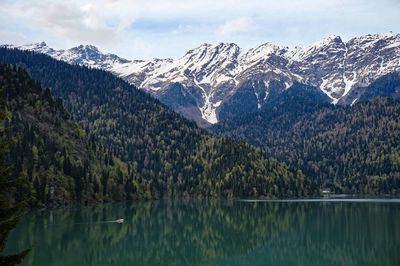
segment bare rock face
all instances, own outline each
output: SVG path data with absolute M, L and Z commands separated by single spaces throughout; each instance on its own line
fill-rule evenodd
M 400 70 L 400 35 L 388 34 L 369 35 L 352 39 L 345 43 L 337 36 L 331 36 L 305 50 L 295 54 L 291 69 L 304 78 L 303 82 L 312 85 L 317 86 L 331 98 L 333 103 L 357 101 L 357 98 L 351 99 L 348 97 L 350 92 L 354 89 L 367 87 L 373 81 L 386 74 Z
M 72 64 L 80 64 L 113 72 L 135 86 L 150 93 L 185 116 L 202 126 L 206 126 L 239 114 L 254 112 L 267 104 L 271 95 L 275 95 L 291 87 L 293 83 L 298 82 L 317 87 L 329 97 L 333 104 L 354 104 L 365 92 L 365 88 L 381 76 L 400 70 L 400 34 L 387 33 L 356 37 L 345 42 L 338 36 L 330 36 L 317 43 L 305 48 L 295 48 L 281 47 L 268 43 L 245 51 L 233 43 L 204 44 L 187 52 L 184 56 L 178 59 L 154 59 L 149 61 L 124 59 L 112 54 L 103 54 L 94 46 L 83 45 L 66 50 L 55 50 L 42 43 L 16 47 L 43 53 Z M 376 89 L 373 93 L 380 93 Z

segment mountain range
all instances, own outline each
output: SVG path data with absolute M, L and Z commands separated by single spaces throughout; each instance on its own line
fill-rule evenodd
M 9 158 L 15 169 L 14 177 L 23 177 L 29 187 L 19 191 L 20 195 L 34 198 L 33 204 L 49 204 L 52 186 L 54 190 L 54 204 L 74 202 L 90 202 L 177 197 L 302 197 L 318 194 L 318 185 L 300 171 L 270 158 L 260 149 L 243 142 L 221 137 L 215 137 L 168 108 L 157 100 L 107 71 L 69 64 L 52 58 L 46 55 L 14 49 L 0 48 L 0 65 L 0 82 L 0 88 L 5 90 L 5 109 L 12 114 L 12 120 L 5 125 L 17 142 Z
M 207 131 L 223 137 L 213 136 L 168 108 L 146 93 L 107 70 L 95 66 L 100 62 L 111 65 L 128 64 L 117 56 L 91 52 L 97 48 L 81 46 L 71 51 L 58 52 L 48 49 L 54 57 L 26 49 L 0 48 L 0 63 L 16 65 L 11 69 L 6 68 L 2 80 L 13 94 L 7 93 L 8 109 L 15 115 L 10 126 L 21 130 L 12 134 L 20 139 L 11 161 L 16 164 L 15 176 L 26 176 L 29 185 L 26 189 L 31 192 L 37 204 L 48 204 L 49 187 L 53 185 L 56 202 L 85 201 L 103 201 L 184 196 L 263 197 L 306 197 L 318 194 L 318 188 L 325 187 L 339 193 L 398 194 L 400 185 L 400 129 L 399 125 L 400 103 L 389 97 L 397 98 L 400 94 L 400 73 L 390 71 L 363 87 L 355 87 L 346 95 L 357 94 L 357 102 L 346 103 L 345 96 L 332 105 L 332 97 L 318 86 L 308 85 L 298 81 L 270 80 L 265 102 L 258 104 L 254 86 L 268 83 L 261 80 L 245 80 L 230 98 L 226 100 L 218 111 L 219 121 L 216 125 L 209 127 Z M 184 83 L 174 82 L 157 98 L 176 109 L 191 103 Z M 57 54 L 61 59 L 67 54 L 75 54 L 75 63 L 53 59 Z M 34 81 L 42 83 L 43 89 L 30 90 Z M 76 151 L 83 151 L 84 155 L 76 157 Z M 40 44 L 43 49 L 48 45 Z M 89 69 L 85 64 L 93 65 Z
M 45 42 L 21 46 L 7 45 L 7 47 L 33 51 L 46 54 L 56 59 L 71 63 L 109 71 L 156 97 L 162 102 L 188 118 L 196 121 L 198 125 L 205 127 L 233 117 L 239 114 L 253 113 L 269 103 L 272 96 L 284 92 L 297 82 L 316 87 L 328 97 L 327 101 L 336 104 L 352 105 L 366 93 L 366 88 L 379 77 L 400 70 L 400 34 L 389 33 L 359 36 L 344 42 L 340 36 L 332 35 L 310 46 L 290 48 L 267 43 L 251 49 L 243 49 L 234 43 L 204 44 L 187 52 L 182 58 L 174 59 L 128 60 L 113 54 L 104 54 L 93 45 L 82 45 L 66 50 L 57 50 L 50 48 Z

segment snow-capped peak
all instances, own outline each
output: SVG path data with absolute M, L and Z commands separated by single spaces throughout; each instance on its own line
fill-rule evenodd
M 70 49 L 71 51 L 84 52 L 82 51 L 87 52 L 97 53 L 99 54 L 101 53 L 97 47 L 92 45 L 81 45 L 74 47 Z
M 48 48 L 48 46 L 46 42 L 42 41 L 43 42 L 32 44 L 31 45 L 32 47 L 41 48 Z
M 169 90 L 170 85 L 177 82 L 181 84 L 185 91 L 185 95 L 191 95 L 196 106 L 191 107 L 191 112 L 185 107 L 183 114 L 198 121 L 202 119 L 214 124 L 219 121 L 218 113 L 227 101 L 237 93 L 244 86 L 249 86 L 247 90 L 254 90 L 257 108 L 261 107 L 268 99 L 271 81 L 279 81 L 283 89 L 288 88 L 293 82 L 297 81 L 318 87 L 331 98 L 334 104 L 351 95 L 352 90 L 368 85 L 375 79 L 387 73 L 400 70 L 400 35 L 390 32 L 379 34 L 367 35 L 353 38 L 345 43 L 339 35 L 331 35 L 307 47 L 296 47 L 292 49 L 268 43 L 249 49 L 243 49 L 233 43 L 203 44 L 190 50 L 179 59 L 127 60 L 112 54 L 103 54 L 97 47 L 89 45 L 82 45 L 66 50 L 52 50 L 45 42 L 21 46 L 8 46 L 47 54 L 55 58 L 73 64 L 78 64 L 108 70 L 140 88 L 147 91 L 160 98 Z
M 313 57 L 315 55 L 325 54 L 328 52 L 332 52 L 343 51 L 347 48 L 341 37 L 336 35 L 331 35 L 315 43 L 304 49 L 299 48 L 295 48 L 291 54 L 288 55 L 292 57 L 290 59 L 298 61 L 307 60 L 307 58 Z
M 324 49 L 327 47 L 339 47 L 344 45 L 344 42 L 343 42 L 341 37 L 333 34 L 325 38 L 320 41 L 315 43 L 310 46 L 309 46 L 307 50 L 319 50 Z
M 379 36 L 381 38 L 391 38 L 396 36 L 396 34 L 391 31 L 387 32 L 386 32 L 378 34 L 376 35 Z
M 8 47 L 18 48 L 18 49 L 34 51 L 35 52 L 48 54 L 49 53 L 54 52 L 54 50 L 48 46 L 46 42 L 43 41 L 39 43 L 33 43 L 21 46 L 17 46 L 11 45 Z
M 235 56 L 239 51 L 240 53 L 240 49 L 236 44 L 232 43 L 220 43 L 216 45 L 208 44 L 203 44 L 200 46 L 187 52 L 181 59 L 194 60 L 199 60 L 203 61 L 208 60 L 214 60 L 216 56 L 220 58 L 225 56 L 227 57 L 231 57 Z
M 248 51 L 242 54 L 241 59 L 241 60 L 244 64 L 249 63 L 253 63 L 259 60 L 267 59 L 270 55 L 275 54 L 281 54 L 287 51 L 288 49 L 287 47 L 283 48 L 279 46 L 269 43 L 265 43 L 257 47 L 249 49 Z
M 36 52 L 41 53 L 47 54 L 54 58 L 73 64 L 85 65 L 90 67 L 109 70 L 116 65 L 130 62 L 130 61 L 119 57 L 113 54 L 105 54 L 99 51 L 98 47 L 91 45 L 81 45 L 65 50 L 55 50 L 51 48 L 44 42 L 40 42 L 21 46 L 9 46 L 23 50 L 28 50 Z

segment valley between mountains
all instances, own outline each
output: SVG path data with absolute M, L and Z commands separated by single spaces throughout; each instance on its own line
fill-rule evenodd
M 129 60 L 101 52 L 94 46 L 80 46 L 66 50 L 54 50 L 44 43 L 22 46 L 6 45 L 0 48 L 1 84 L 4 91 L 4 107 L 12 116 L 5 122 L 16 142 L 11 151 L 9 159 L 13 166 L 12 178 L 22 177 L 27 182 L 13 195 L 17 200 L 29 196 L 30 205 L 59 205 L 74 202 L 100 202 L 171 197 L 290 198 L 319 196 L 321 189 L 328 189 L 333 192 L 375 195 L 398 195 L 400 191 L 400 98 L 400 35 L 389 33 L 357 37 L 345 42 L 338 36 L 331 36 L 310 47 L 289 49 L 267 43 L 255 49 L 244 50 L 233 44 L 203 45 L 188 52 L 180 59 Z

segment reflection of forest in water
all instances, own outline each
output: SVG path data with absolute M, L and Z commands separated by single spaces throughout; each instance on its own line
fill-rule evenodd
M 382 203 L 318 202 L 320 203 L 291 203 L 289 204 L 308 206 L 300 209 L 305 212 L 305 219 L 301 223 L 290 222 L 289 230 L 273 236 L 265 245 L 244 256 L 237 258 L 222 260 L 210 265 L 299 265 L 309 266 L 314 265 L 389 265 L 395 266 L 400 265 L 400 204 Z M 284 206 L 289 211 L 294 208 Z
M 399 260 L 400 228 L 398 223 L 400 216 L 400 204 L 348 203 L 308 203 L 201 201 L 164 201 L 127 204 L 113 204 L 94 207 L 85 207 L 69 210 L 39 211 L 29 214 L 21 223 L 13 234 L 10 244 L 12 250 L 34 245 L 34 249 L 25 261 L 27 265 L 201 265 L 207 264 L 226 265 L 309 265 L 317 264 L 331 265 L 396 265 L 390 263 Z M 120 217 L 126 219 L 123 224 L 97 222 L 114 220 Z M 361 263 L 355 263 L 354 259 L 358 259 Z

